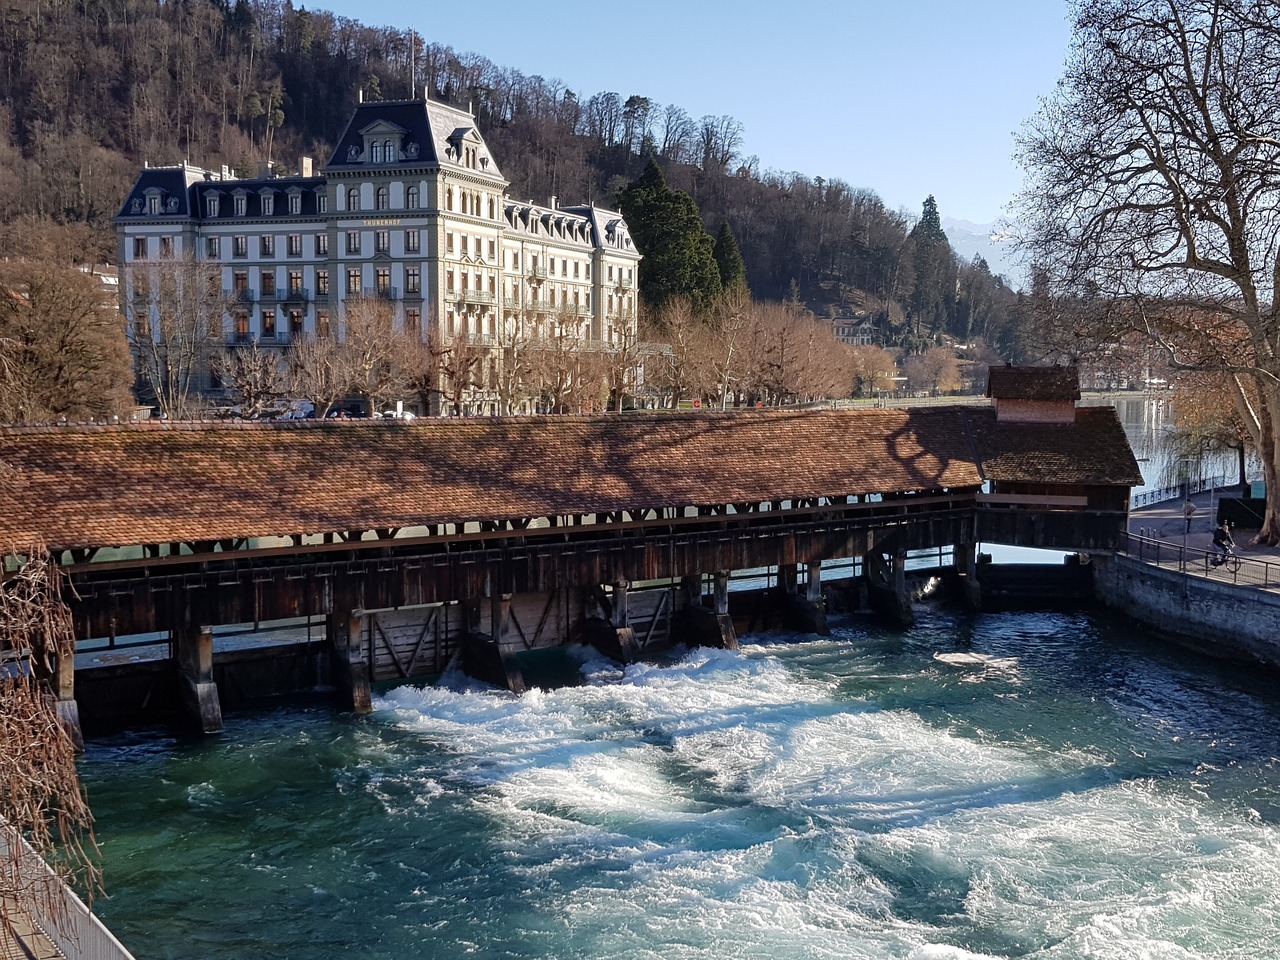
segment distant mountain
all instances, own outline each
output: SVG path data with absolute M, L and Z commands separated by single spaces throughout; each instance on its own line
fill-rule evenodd
M 948 217 L 942 217 L 942 227 L 957 255 L 968 262 L 978 253 L 986 260 L 992 274 L 1003 275 L 1008 285 L 1015 289 L 1026 285 L 1022 267 L 1015 260 L 1011 233 L 1000 229 L 999 224 L 980 224 Z

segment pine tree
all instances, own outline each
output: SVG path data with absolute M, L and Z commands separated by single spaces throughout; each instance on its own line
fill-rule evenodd
M 744 261 L 730 224 L 726 221 L 717 234 L 714 245 L 714 257 L 719 270 L 722 290 L 740 289 L 744 292 L 749 292 Z
M 639 268 L 639 291 L 651 308 L 657 309 L 676 297 L 687 297 L 698 312 L 707 309 L 719 296 L 722 289 L 720 273 L 714 254 L 714 241 L 704 230 L 696 202 L 687 193 L 669 188 L 660 169 L 651 159 L 641 176 L 621 191 L 618 198 L 619 207 L 626 219 L 637 248 L 644 257 Z

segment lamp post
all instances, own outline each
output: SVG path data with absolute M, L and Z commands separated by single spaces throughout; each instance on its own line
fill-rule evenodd
M 1191 504 L 1191 493 L 1189 477 L 1189 464 L 1196 458 L 1184 457 L 1179 458 L 1180 470 L 1184 491 L 1186 504 Z M 1191 517 L 1187 515 L 1183 525 L 1181 564 L 1182 572 L 1186 574 L 1187 562 L 1187 541 Z

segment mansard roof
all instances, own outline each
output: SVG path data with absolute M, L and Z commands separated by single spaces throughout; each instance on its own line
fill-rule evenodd
M 563 207 L 563 211 L 575 213 L 584 217 L 591 223 L 594 234 L 599 245 L 616 253 L 640 259 L 640 254 L 634 245 L 629 230 L 621 213 L 597 207 L 593 204 Z
M 501 172 L 477 128 L 474 117 L 469 113 L 435 101 L 415 99 L 362 102 L 358 104 L 336 146 L 325 169 L 336 172 L 359 170 L 369 167 L 402 164 L 452 166 L 463 168 L 464 158 L 457 147 L 459 139 L 465 138 L 478 148 L 481 167 L 474 172 L 502 181 Z M 402 158 L 375 165 L 364 154 L 366 136 L 380 129 L 400 133 Z
M 986 396 L 998 399 L 1037 400 L 1052 401 L 1074 401 L 1080 398 L 1078 369 L 1074 366 L 1006 366 L 990 366 Z
M 981 483 L 964 407 L 859 411 L 774 411 L 723 413 L 326 422 L 284 424 L 166 423 L 0 429 L 0 543 L 19 546 L 40 537 L 56 549 L 329 532 L 481 519 L 501 520 L 677 505 L 703 505 L 865 493 L 977 488 Z
M 226 178 L 190 165 L 175 167 L 151 167 L 143 170 L 117 216 L 117 221 L 137 221 L 194 220 L 206 223 L 230 222 L 266 218 L 274 220 L 315 218 L 319 214 L 317 196 L 325 189 L 325 179 L 319 176 L 263 177 L 241 179 Z M 147 200 L 155 191 L 160 191 L 162 210 L 160 216 L 148 214 Z M 293 190 L 300 194 L 301 208 L 298 214 L 289 214 L 287 198 Z M 263 214 L 263 198 L 267 192 L 274 192 L 278 198 L 270 215 Z M 246 203 L 245 214 L 235 214 L 234 200 L 237 193 L 243 193 Z M 218 214 L 210 218 L 206 201 L 211 196 L 219 197 Z
M 205 181 L 206 171 L 184 163 L 173 166 L 151 167 L 144 168 L 120 209 L 118 217 L 139 217 L 151 220 L 180 219 L 191 217 L 193 197 L 191 188 L 194 184 Z M 157 193 L 160 197 L 161 209 L 158 215 L 148 213 L 148 199 Z

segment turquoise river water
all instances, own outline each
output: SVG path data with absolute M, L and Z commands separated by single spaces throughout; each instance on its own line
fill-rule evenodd
M 863 617 L 840 621 L 833 637 L 749 637 L 740 654 L 695 649 L 663 664 L 618 669 L 580 649 L 570 656 L 579 684 L 515 698 L 453 677 L 438 686 L 393 688 L 377 698 L 373 715 L 355 719 L 317 706 L 229 716 L 225 735 L 205 742 L 149 731 L 92 740 L 83 768 L 102 846 L 108 897 L 96 910 L 138 958 L 606 958 L 679 960 L 741 958 L 1280 958 L 1280 696 L 1272 679 L 1167 650 L 1130 625 L 1094 615 L 1013 614 L 976 616 L 927 608 L 911 631 L 890 631 Z M 998 658 L 987 666 L 947 664 L 934 655 L 960 651 Z

